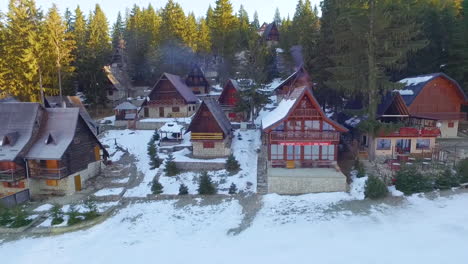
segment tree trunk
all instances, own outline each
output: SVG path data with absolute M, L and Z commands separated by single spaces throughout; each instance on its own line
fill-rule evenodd
M 58 66 L 58 79 L 59 91 L 59 95 L 62 101 L 62 83 L 61 72 L 61 68 L 62 67 Z
M 370 121 L 374 121 L 376 119 L 377 103 L 377 74 L 375 62 L 375 34 L 374 30 L 375 16 L 375 0 L 370 0 L 369 3 L 370 6 L 369 11 L 369 30 L 367 42 L 368 42 L 368 78 L 369 110 L 368 117 Z M 369 149 L 369 160 L 374 162 L 375 158 L 375 128 L 371 127 L 369 133 L 368 141 Z

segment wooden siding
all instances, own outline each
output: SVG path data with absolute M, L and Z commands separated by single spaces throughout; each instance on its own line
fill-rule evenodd
M 463 101 L 459 94 L 458 89 L 454 83 L 447 79 L 442 77 L 438 77 L 427 84 L 409 107 L 411 114 L 415 115 L 419 114 L 430 113 L 456 113 L 460 112 L 461 106 Z
M 192 135 L 195 135 L 201 133 L 209 133 L 211 134 L 216 133 L 220 133 L 224 136 L 223 130 L 221 128 L 218 124 L 215 118 L 209 110 L 207 106 L 203 103 L 196 115 L 192 121 L 191 130 Z
M 224 87 L 223 91 L 218 100 L 221 106 L 232 106 L 230 107 L 236 106 L 237 102 L 237 91 L 233 85 L 231 81 L 228 81 L 225 87 Z
M 153 89 L 149 95 L 150 100 L 148 103 L 149 107 L 155 104 L 186 104 L 185 100 L 170 81 L 166 79 L 161 79 Z

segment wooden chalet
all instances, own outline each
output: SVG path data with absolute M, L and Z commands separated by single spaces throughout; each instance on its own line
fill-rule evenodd
M 468 104 L 468 98 L 458 83 L 444 73 L 435 73 L 433 74 L 423 75 L 404 79 L 399 82 L 406 86 L 398 91 L 401 95 L 409 111 L 411 117 L 416 118 L 425 123 L 425 125 L 439 128 L 441 132 L 441 137 L 456 137 L 458 133 L 458 129 L 459 121 L 466 120 L 467 114 L 461 112 L 461 104 Z
M 237 106 L 240 95 L 240 87 L 236 80 L 229 79 L 226 83 L 221 94 L 218 99 L 218 101 L 222 108 L 225 114 L 231 122 L 241 122 L 245 120 L 246 114 L 244 113 L 234 111 L 236 106 Z
M 386 94 L 378 108 L 378 118 L 385 123 L 398 123 L 404 125 L 394 131 L 381 131 L 374 139 L 375 152 L 376 156 L 384 156 L 407 161 L 410 156 L 427 156 L 431 157 L 436 145 L 436 138 L 440 136 L 441 132 L 434 120 L 426 119 L 416 116 L 412 116 L 410 109 L 407 106 L 401 94 L 397 91 Z M 367 147 L 371 146 L 368 142 L 364 142 Z
M 312 82 L 310 76 L 307 71 L 303 66 L 299 66 L 296 71 L 287 78 L 274 89 L 274 93 L 277 95 L 279 100 L 283 98 L 288 96 L 295 88 L 304 86 L 311 87 L 312 87 Z
M 208 158 L 225 157 L 231 154 L 231 146 L 233 134 L 231 124 L 227 118 L 218 102 L 211 98 L 206 98 L 202 103 L 187 130 L 187 132 L 191 132 L 191 140 L 193 147 L 193 156 L 201 158 Z
M 99 174 L 103 160 L 109 155 L 80 113 L 79 108 L 44 108 L 36 103 L 1 103 L 0 108 L 0 122 L 7 125 L 0 127 L 0 180 L 3 184 L 0 188 L 0 194 L 8 194 L 28 189 L 32 196 L 39 195 L 65 195 L 81 190 L 86 180 Z
M 258 31 L 258 33 L 268 45 L 275 45 L 279 43 L 279 40 L 280 36 L 278 28 L 275 22 L 269 24 L 265 23 L 262 25 Z
M 180 76 L 164 73 L 154 86 L 148 97 L 149 99 L 143 107 L 144 115 L 145 117 L 156 118 L 181 117 L 187 117 L 191 116 L 197 111 L 198 99 L 191 90 L 185 83 Z
M 340 134 L 348 130 L 327 117 L 314 97 L 310 88 L 303 86 L 294 89 L 288 96 L 279 103 L 278 107 L 262 119 L 263 139 L 264 149 L 267 159 L 268 181 L 268 192 L 292 194 L 315 192 L 346 191 L 346 178 L 340 171 L 337 164 L 338 152 L 338 147 L 340 140 Z
M 201 69 L 199 65 L 195 64 L 187 76 L 185 80 L 185 84 L 190 88 L 191 88 L 192 92 L 197 95 L 202 94 L 207 94 L 210 92 L 209 87 L 210 89 L 210 85 L 204 74 L 203 70 Z

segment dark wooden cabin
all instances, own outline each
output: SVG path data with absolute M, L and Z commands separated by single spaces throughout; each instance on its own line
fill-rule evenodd
M 244 121 L 246 114 L 234 111 L 236 106 L 241 95 L 240 94 L 240 87 L 237 81 L 230 78 L 226 83 L 220 96 L 218 99 L 218 101 L 222 108 L 225 114 L 231 122 L 239 122 Z
M 293 90 L 288 97 L 281 101 L 277 108 L 274 110 L 262 120 L 262 124 L 264 136 L 264 142 L 268 151 L 268 159 L 270 167 L 289 168 L 303 168 L 326 167 L 336 166 L 338 147 L 340 139 L 340 133 L 349 131 L 348 130 L 327 117 L 314 97 L 310 88 L 303 86 Z
M 148 96 L 149 100 L 143 108 L 145 117 L 156 118 L 179 117 L 188 117 L 194 114 L 196 110 L 198 102 L 198 99 L 191 90 L 179 76 L 166 73 L 164 73 L 155 85 Z
M 303 66 L 300 66 L 296 71 L 287 78 L 279 85 L 275 88 L 275 94 L 280 97 L 279 99 L 284 98 L 282 97 L 287 97 L 289 93 L 291 93 L 295 88 L 304 86 L 311 87 L 312 87 L 312 82 L 310 76 L 307 71 Z
M 209 91 L 210 86 L 208 80 L 207 80 L 203 71 L 200 67 L 199 65 L 195 64 L 187 76 L 185 80 L 186 85 L 190 88 L 191 88 L 193 93 L 196 94 L 207 94 L 211 91 Z
M 187 132 L 191 132 L 191 139 L 193 147 L 193 155 L 196 157 L 223 157 L 227 156 L 231 153 L 232 129 L 230 121 L 227 118 L 218 102 L 211 98 L 206 98 L 199 108 L 187 130 Z
M 271 42 L 278 43 L 279 41 L 280 36 L 279 31 L 275 22 L 268 24 L 265 28 L 262 35 L 263 39 L 267 42 Z

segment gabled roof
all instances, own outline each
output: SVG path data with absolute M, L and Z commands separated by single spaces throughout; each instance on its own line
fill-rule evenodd
M 82 117 L 86 122 L 89 127 L 96 136 L 98 132 L 98 125 L 95 121 L 90 115 L 83 104 L 79 96 L 63 96 L 62 98 L 59 96 L 46 96 L 45 99 L 45 106 L 48 108 L 61 108 L 63 103 L 65 103 L 66 107 L 75 107 L 79 108 L 79 112 Z
M 218 100 L 222 98 L 223 98 L 224 95 L 227 91 L 228 84 L 231 83 L 234 88 L 237 92 L 240 92 L 241 90 L 241 88 L 236 80 L 232 79 L 228 79 L 228 80 L 224 86 L 222 91 L 218 99 Z
M 468 101 L 468 97 L 464 92 L 461 86 L 454 80 L 445 74 L 443 73 L 434 73 L 428 74 L 403 79 L 398 82 L 407 85 L 403 89 L 399 91 L 408 107 L 411 105 L 419 94 L 427 84 L 438 77 L 442 77 L 454 83 L 457 88 L 460 95 L 464 100 L 465 102 Z
M 184 99 L 187 103 L 195 103 L 199 100 L 198 99 L 194 94 L 192 90 L 187 86 L 180 76 L 167 73 L 163 73 L 163 74 L 156 84 L 154 85 L 153 90 L 164 77 L 166 77 L 169 82 L 175 87 L 178 92 Z
M 9 141 L 13 140 L 13 142 L 0 147 L 0 160 L 11 161 L 15 160 L 20 153 L 26 150 L 26 146 L 32 139 L 34 126 L 36 122 L 40 122 L 37 118 L 39 111 L 41 111 L 41 107 L 39 103 L 0 103 L 0 139 L 7 137 Z
M 291 83 L 291 85 L 294 85 L 299 78 L 301 78 L 304 74 L 308 76 L 309 75 L 304 66 L 302 65 L 300 65 L 297 70 L 288 77 L 275 88 L 273 89 L 276 90 L 277 90 L 281 88 L 286 85 L 286 84 Z
M 269 24 L 268 24 L 265 29 L 263 33 L 263 37 L 266 38 L 268 37 L 271 32 L 271 31 L 273 28 L 277 28 L 276 23 L 274 22 Z
M 202 78 L 203 82 L 202 84 L 206 86 L 207 88 L 209 85 L 209 83 L 205 76 L 204 72 L 198 64 L 194 64 L 191 69 L 185 80 L 186 85 L 189 86 L 195 85 L 199 85 L 198 83 L 194 84 L 192 84 L 190 78 L 193 77 L 198 78 Z
M 79 112 L 79 108 L 47 108 L 46 111 L 47 115 L 45 125 L 40 130 L 32 146 L 24 157 L 28 159 L 53 160 L 61 159 L 65 152 L 72 142 L 75 135 L 78 122 L 80 118 L 84 121 Z M 88 126 L 84 126 L 87 127 L 103 150 L 106 156 L 107 152 Z
M 129 102 L 124 102 L 120 104 L 115 107 L 114 110 L 136 110 L 138 109 L 137 106 L 136 106 Z
M 296 107 L 301 98 L 308 96 L 316 109 L 319 113 L 322 119 L 334 127 L 337 131 L 342 132 L 346 132 L 349 130 L 327 117 L 321 108 L 318 102 L 311 92 L 311 89 L 306 86 L 302 86 L 294 89 L 289 96 L 280 102 L 277 108 L 272 111 L 266 116 L 262 120 L 262 129 L 266 130 L 272 127 L 281 122 L 289 116 Z
M 225 135 L 229 135 L 231 133 L 232 129 L 231 123 L 223 111 L 221 107 L 217 101 L 212 98 L 207 98 L 202 101 L 202 102 L 201 106 L 199 108 L 187 130 L 187 132 L 191 131 L 192 125 L 195 122 L 199 122 L 198 117 L 199 116 L 201 111 L 202 111 L 203 105 L 206 105 L 208 109 L 211 113 L 221 129 Z
M 381 103 L 378 106 L 377 115 L 380 116 L 384 115 L 385 113 L 389 108 L 392 104 L 395 104 L 399 111 L 401 115 L 405 115 L 409 116 L 410 114 L 409 110 L 402 96 L 399 92 L 388 92 L 384 98 L 383 98 Z

